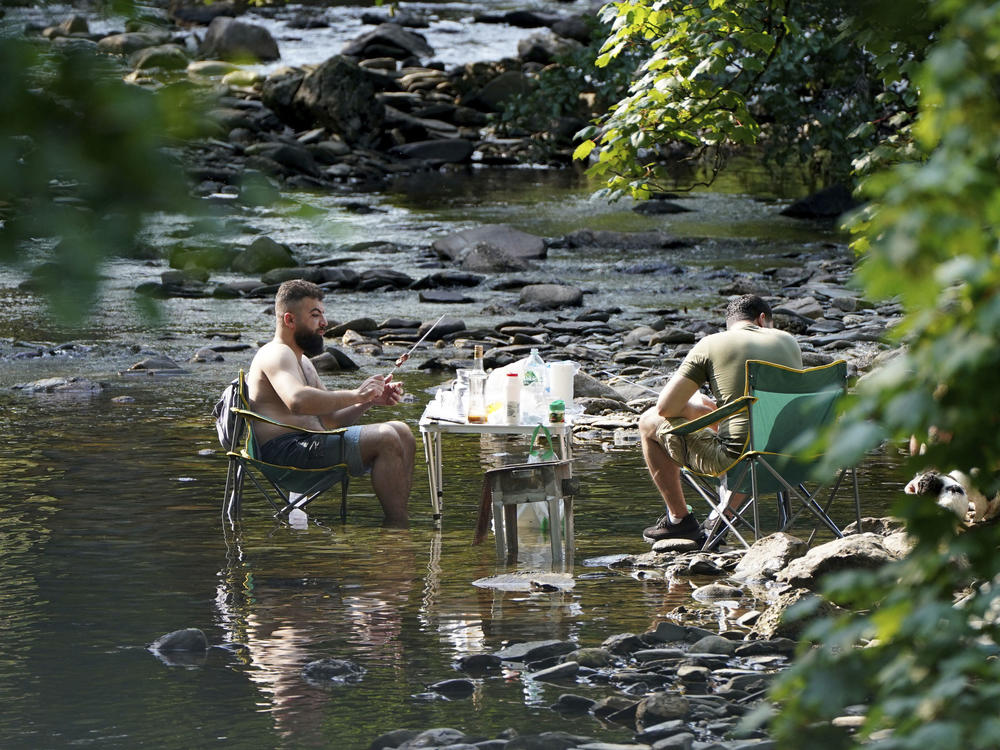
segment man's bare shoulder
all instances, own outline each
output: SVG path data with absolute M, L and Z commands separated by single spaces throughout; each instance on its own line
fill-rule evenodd
M 292 348 L 282 342 L 272 340 L 260 347 L 253 358 L 250 369 L 264 372 L 274 369 L 291 369 L 297 366 L 295 354 Z

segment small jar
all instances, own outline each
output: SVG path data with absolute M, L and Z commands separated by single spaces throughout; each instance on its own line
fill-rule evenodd
M 549 409 L 549 422 L 553 424 L 565 422 L 565 405 L 563 400 L 556 400 L 551 403 Z

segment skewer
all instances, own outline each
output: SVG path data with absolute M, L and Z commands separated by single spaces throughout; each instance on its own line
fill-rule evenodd
M 422 342 L 427 338 L 430 333 L 443 319 L 447 315 L 444 312 L 421 337 L 413 345 L 408 351 L 395 360 L 394 366 L 387 375 L 390 376 L 404 363 L 409 359 L 411 355 Z

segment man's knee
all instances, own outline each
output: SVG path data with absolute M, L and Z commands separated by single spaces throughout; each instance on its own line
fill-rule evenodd
M 640 417 L 638 427 L 641 437 L 645 439 L 654 439 L 659 428 L 665 421 L 657 412 L 654 407 L 643 412 Z

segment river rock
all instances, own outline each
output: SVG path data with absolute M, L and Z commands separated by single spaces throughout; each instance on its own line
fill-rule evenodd
M 697 601 L 705 602 L 735 599 L 742 597 L 743 593 L 741 589 L 723 584 L 714 583 L 696 588 L 692 594 L 693 598 Z
M 261 155 L 296 173 L 306 174 L 315 177 L 319 177 L 321 172 L 311 152 L 306 147 L 285 143 L 274 143 L 272 144 L 263 144 L 258 147 L 247 149 L 247 153 L 253 155 Z
M 576 661 L 569 660 L 558 664 L 527 674 L 526 679 L 537 681 L 561 681 L 574 679 L 580 671 L 580 666 Z
M 575 643 L 569 641 L 553 640 L 544 640 L 542 641 L 532 641 L 513 644 L 495 653 L 497 657 L 504 661 L 529 663 L 555 657 L 575 651 L 577 647 Z
M 161 45 L 169 41 L 170 37 L 168 32 L 146 31 L 137 31 L 109 35 L 100 39 L 97 43 L 98 50 L 106 54 L 112 54 L 125 56 L 130 55 L 140 50 Z
M 581 306 L 583 302 L 583 291 L 575 286 L 559 284 L 533 284 L 522 287 L 518 304 L 520 308 L 531 310 L 549 310 L 573 306 Z
M 180 365 L 170 358 L 163 355 L 155 355 L 146 358 L 130 366 L 127 371 L 151 371 L 174 370 L 181 370 Z
M 398 729 L 380 735 L 374 739 L 370 745 L 368 750 L 393 750 L 396 748 L 407 746 L 409 741 L 415 738 L 420 734 L 420 730 L 404 729 Z
M 528 260 L 513 255 L 507 250 L 486 242 L 479 242 L 467 249 L 461 257 L 460 266 L 463 270 L 481 273 L 494 273 L 515 272 L 528 270 L 533 266 Z
M 638 204 L 632 209 L 637 213 L 648 215 L 662 215 L 682 213 L 692 211 L 690 209 L 668 200 L 662 199 L 649 199 Z
M 26 393 L 50 393 L 76 395 L 97 395 L 104 390 L 103 384 L 81 377 L 73 376 L 68 378 L 58 377 L 47 378 L 25 383 L 14 385 L 12 389 L 22 391 Z
M 386 78 L 364 69 L 344 56 L 333 56 L 304 77 L 294 93 L 292 109 L 288 112 L 300 123 L 309 126 L 322 125 L 341 137 L 347 144 L 367 147 L 376 145 L 380 138 L 385 118 L 385 106 L 376 95 L 386 86 Z
M 687 715 L 690 709 L 690 704 L 688 700 L 680 695 L 664 693 L 653 693 L 643 698 L 639 703 L 636 714 L 637 727 L 641 729 L 671 720 L 682 719 Z
M 438 239 L 432 243 L 432 247 L 439 257 L 451 260 L 461 260 L 465 253 L 479 243 L 486 243 L 500 249 L 514 258 L 530 260 L 545 259 L 547 252 L 544 240 L 540 237 L 515 229 L 508 224 L 484 225 L 483 226 L 458 232 L 447 237 Z
M 618 250 L 626 250 L 656 248 L 678 248 L 690 246 L 690 242 L 659 231 L 637 232 L 621 232 L 606 230 L 581 229 L 573 232 L 561 238 L 560 244 L 570 248 L 585 247 L 597 247 Z
M 729 656 L 733 655 L 742 642 L 732 640 L 716 635 L 710 635 L 702 638 L 691 645 L 690 652 L 700 654 L 715 654 Z
M 475 683 L 471 680 L 464 678 L 455 678 L 437 682 L 428 686 L 429 689 L 441 695 L 454 699 L 470 697 L 475 691 Z
M 798 218 L 817 218 L 826 219 L 835 218 L 848 211 L 852 210 L 861 204 L 852 197 L 850 190 L 842 185 L 835 185 L 796 201 L 781 211 L 782 215 Z
M 222 60 L 264 62 L 275 60 L 280 57 L 278 45 L 268 30 L 264 27 L 221 16 L 211 20 L 200 48 L 200 54 L 206 58 L 216 58 Z
M 197 628 L 187 628 L 168 633 L 155 640 L 148 648 L 153 651 L 165 653 L 174 652 L 205 652 L 208 648 L 208 642 L 204 632 Z
M 502 660 L 494 654 L 472 654 L 463 656 L 458 659 L 458 668 L 466 672 L 474 674 L 484 674 L 490 672 L 499 672 L 502 666 Z
M 529 94 L 535 87 L 534 81 L 518 71 L 506 71 L 495 77 L 478 90 L 460 100 L 460 104 L 489 112 L 499 111 L 509 100 L 516 96 L 523 96 Z
M 369 58 L 388 57 L 401 60 L 411 57 L 431 57 L 435 52 L 422 35 L 405 29 L 397 23 L 382 23 L 373 30 L 347 43 L 340 52 L 344 55 L 365 59 Z
M 699 548 L 699 544 L 695 540 L 676 538 L 669 538 L 655 541 L 651 547 L 652 551 L 661 554 L 675 554 L 683 552 L 690 552 Z
M 789 313 L 814 320 L 822 319 L 825 313 L 823 306 L 813 296 L 804 296 L 783 302 L 778 308 L 784 313 Z
M 421 302 L 452 305 L 457 304 L 469 304 L 475 302 L 475 298 L 459 292 L 444 290 L 424 290 L 419 293 L 418 297 Z
M 166 70 L 181 70 L 186 68 L 189 63 L 189 58 L 187 54 L 181 47 L 171 44 L 166 44 L 145 48 L 133 53 L 129 57 L 129 65 L 136 70 L 147 70 L 156 68 Z
M 804 541 L 784 532 L 778 532 L 757 540 L 744 555 L 735 568 L 733 577 L 738 580 L 750 582 L 760 582 L 771 579 L 780 571 L 787 567 L 790 561 L 805 554 L 808 546 Z
M 413 279 L 405 273 L 389 268 L 373 268 L 360 272 L 358 286 L 359 290 L 366 291 L 384 288 L 399 289 L 406 289 L 413 283 Z
M 294 266 L 295 261 L 289 249 L 266 235 L 257 238 L 242 252 L 233 259 L 231 266 L 234 271 L 247 274 L 261 274 L 276 268 Z
M 359 681 L 366 672 L 364 668 L 352 661 L 327 657 L 307 663 L 302 670 L 302 677 L 310 682 L 328 684 L 342 684 Z
M 454 270 L 447 270 L 434 273 L 417 280 L 410 286 L 413 290 L 462 287 L 474 287 L 480 285 L 484 279 L 483 275 Z M 386 327 L 408 327 L 406 326 L 382 326 Z
M 446 139 L 425 140 L 408 143 L 393 147 L 388 151 L 392 155 L 406 159 L 417 159 L 437 164 L 452 163 L 460 163 L 469 160 L 475 148 L 471 142 L 460 138 L 450 138 Z
M 845 570 L 876 569 L 895 559 L 885 548 L 882 538 L 876 534 L 864 533 L 833 540 L 813 548 L 802 557 L 792 560 L 787 567 L 777 573 L 774 578 L 779 582 L 787 583 L 795 587 L 814 588 L 818 585 L 820 578 L 827 573 Z
M 622 403 L 626 400 L 623 395 L 613 388 L 590 375 L 581 369 L 574 375 L 574 398 L 601 398 L 610 399 Z
M 553 62 L 558 56 L 566 54 L 582 46 L 578 42 L 557 36 L 551 33 L 533 34 L 517 43 L 517 55 L 522 61 L 538 63 L 545 65 Z
M 800 588 L 782 593 L 763 611 L 754 624 L 750 637 L 766 640 L 778 638 L 798 639 L 809 625 L 818 619 L 842 613 L 842 609 L 822 599 L 807 589 Z M 815 599 L 818 605 L 806 616 L 787 620 L 785 615 L 788 609 L 808 599 Z
M 432 341 L 437 341 L 449 336 L 466 330 L 466 323 L 462 320 L 448 316 L 438 320 L 428 320 L 420 324 L 417 333 L 418 337 L 421 337 L 430 330 L 427 338 Z M 433 326 L 433 330 L 429 329 Z
M 293 266 L 275 268 L 267 271 L 260 276 L 261 283 L 268 285 L 279 285 L 286 281 L 296 279 L 303 279 L 318 284 L 322 283 L 327 279 L 323 269 L 318 267 L 311 267 Z

